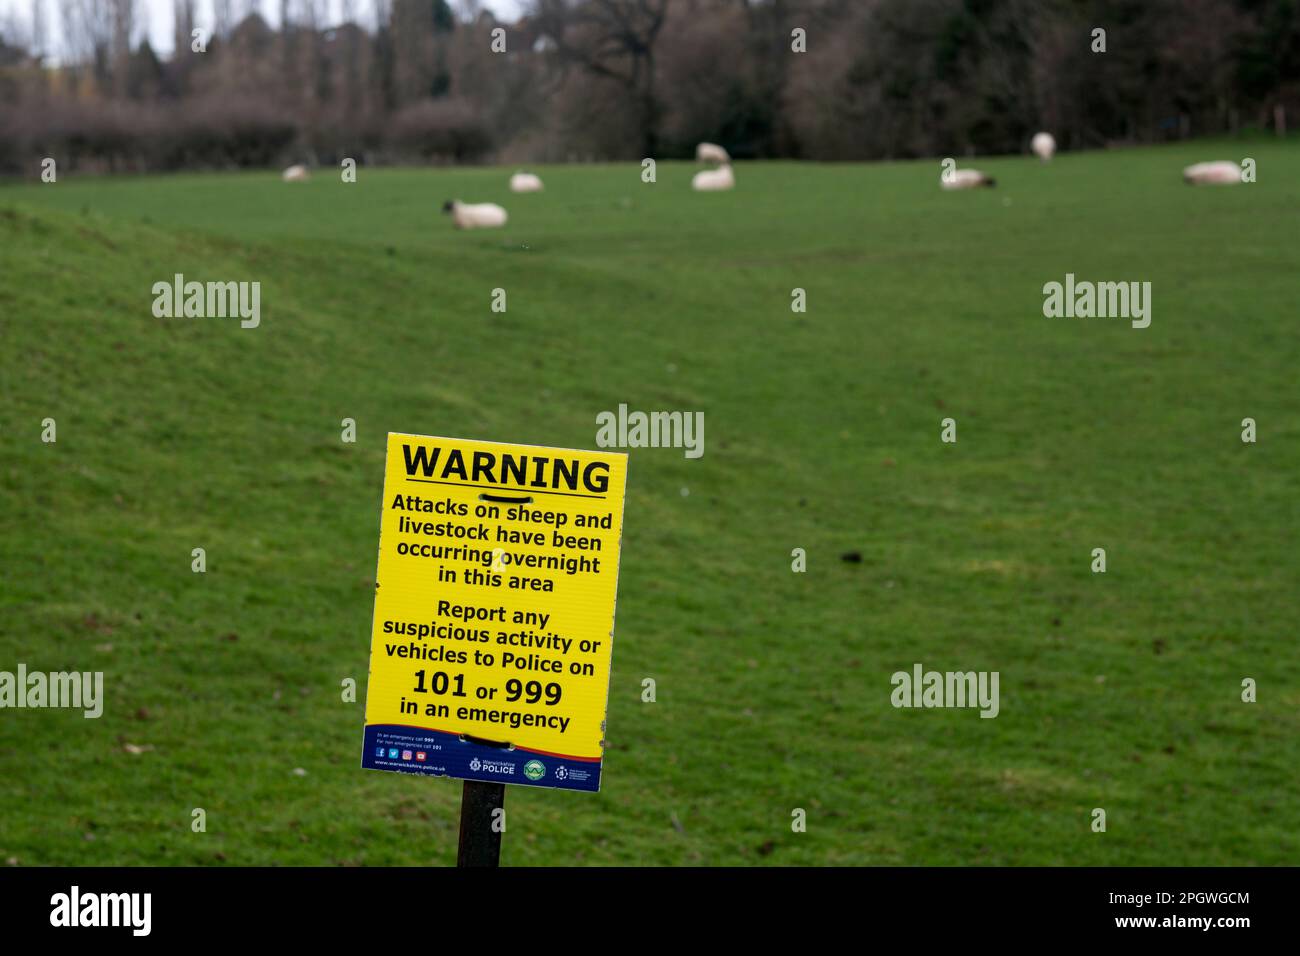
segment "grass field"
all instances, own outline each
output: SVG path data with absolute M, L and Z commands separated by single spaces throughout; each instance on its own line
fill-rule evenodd
M 362 171 L 355 185 L 327 172 L 293 187 L 266 173 L 61 181 L 0 187 L 0 670 L 104 670 L 108 705 L 99 721 L 68 711 L 0 711 L 0 859 L 27 864 L 448 864 L 454 861 L 460 783 L 359 770 L 363 703 L 340 702 L 342 679 L 366 680 L 385 436 L 391 431 L 592 448 L 600 410 L 704 410 L 704 458 L 665 448 L 631 451 L 603 792 L 596 796 L 511 788 L 504 864 L 1294 864 L 1300 856 L 1300 657 L 1296 650 L 1300 512 L 1297 309 L 1300 142 L 1195 143 L 1135 151 L 979 160 L 999 189 L 942 194 L 937 161 L 873 165 L 739 164 L 734 194 L 692 195 L 689 165 L 664 163 L 650 186 L 636 165 L 542 168 L 544 194 L 511 197 L 504 169 Z M 236 320 L 154 319 L 150 286 L 179 272 L 189 279 L 260 280 L 262 326 L 243 331 Z M 919 662 L 928 669 L 1000 671 L 1001 713 L 892 708 L 890 674 Z M 1042 285 L 1065 277 L 1152 282 L 1152 326 L 1135 331 L 1125 319 L 1044 319 Z M 1186 162 L 1250 155 L 1258 161 L 1258 183 L 1216 190 L 1182 185 Z M 501 232 L 455 233 L 437 210 L 450 197 L 506 204 L 512 220 Z M 207 549 L 208 574 L 190 573 L 193 547 Z M 957 420 L 958 443 L 940 443 L 942 418 Z M 357 420 L 358 443 L 340 442 L 342 418 Z M 1258 703 L 1240 701 L 1242 678 L 1258 681 Z M 495 287 L 507 289 L 508 313 L 489 312 Z M 1258 443 L 1241 442 L 1242 418 L 1258 421 Z M 641 703 L 642 678 L 656 678 L 658 702 Z M 1090 573 L 1095 547 L 1107 549 L 1108 573 Z M 794 287 L 807 289 L 808 313 L 791 313 Z M 191 833 L 192 808 L 207 810 L 207 833 Z M 790 572 L 794 547 L 807 549 L 807 573 Z M 43 418 L 57 420 L 57 444 L 41 443 Z M 808 811 L 807 833 L 791 832 L 792 809 Z M 1107 832 L 1090 831 L 1095 807 L 1107 810 Z

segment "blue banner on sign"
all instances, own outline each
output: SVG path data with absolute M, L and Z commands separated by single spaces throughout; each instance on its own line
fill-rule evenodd
M 410 726 L 376 724 L 365 727 L 362 768 L 479 781 L 593 792 L 599 791 L 601 762 L 522 749 L 505 749 L 461 739 L 460 735 Z

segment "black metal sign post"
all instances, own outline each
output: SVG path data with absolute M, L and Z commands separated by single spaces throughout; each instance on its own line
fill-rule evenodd
M 502 823 L 498 823 L 498 810 L 503 811 L 505 784 L 465 780 L 463 786 L 457 867 L 497 867 L 499 863 Z

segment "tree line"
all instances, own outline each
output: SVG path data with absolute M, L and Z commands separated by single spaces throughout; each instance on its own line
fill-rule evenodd
M 33 174 L 44 156 L 66 169 L 122 171 L 253 166 L 293 162 L 551 162 L 690 156 L 697 141 L 719 142 L 735 156 L 841 160 L 1020 152 L 1037 129 L 1051 130 L 1065 149 L 1147 142 L 1255 128 L 1282 130 L 1287 115 L 1300 116 L 1300 0 L 529 0 L 517 22 L 503 23 L 473 0 L 376 0 L 361 13 L 356 0 L 343 0 L 339 21 L 328 21 L 326 0 L 280 0 L 276 28 L 261 13 L 263 0 L 214 0 L 211 30 L 196 23 L 195 0 L 174 0 L 174 50 L 162 56 L 142 38 L 138 0 L 51 0 L 64 41 L 58 58 L 50 54 L 44 0 L 35 0 L 26 22 L 0 31 L 0 172 Z

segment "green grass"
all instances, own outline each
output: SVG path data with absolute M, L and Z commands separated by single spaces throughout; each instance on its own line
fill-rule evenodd
M 942 194 L 937 162 L 870 165 L 739 164 L 734 194 L 692 195 L 689 165 L 660 164 L 658 184 L 642 184 L 638 165 L 541 168 L 546 193 L 510 197 L 504 169 L 363 171 L 351 186 L 327 171 L 291 187 L 269 173 L 82 180 L 0 187 L 0 670 L 104 670 L 108 705 L 99 721 L 66 711 L 0 710 L 0 858 L 27 864 L 447 864 L 454 861 L 460 783 L 359 770 L 385 435 L 388 430 L 592 448 L 601 409 L 704 410 L 705 457 L 652 448 L 631 451 L 604 789 L 598 796 L 511 788 L 505 864 L 1284 864 L 1300 852 L 1300 676 L 1295 633 L 1300 505 L 1296 311 L 1299 145 L 1254 141 L 980 162 L 998 190 Z M 152 317 L 150 286 L 178 271 L 188 278 L 262 281 L 262 324 Z M 1043 318 L 1041 286 L 1070 272 L 1082 279 L 1151 281 L 1153 324 Z M 912 667 L 1001 672 L 1001 714 L 892 708 L 889 674 Z M 1190 189 L 1178 174 L 1188 161 L 1254 156 L 1260 181 L 1240 188 Z M 504 202 L 512 217 L 505 231 L 457 234 L 437 211 L 447 197 Z M 1108 573 L 1089 573 L 1092 548 L 1107 548 Z M 959 442 L 940 443 L 940 419 L 956 418 Z M 1240 702 L 1241 678 L 1258 681 L 1259 703 Z M 193 547 L 207 549 L 208 574 L 190 573 Z M 344 677 L 362 685 L 357 704 L 339 700 Z M 808 314 L 790 312 L 792 288 L 807 289 Z M 340 442 L 341 418 L 356 418 L 358 443 Z M 507 289 L 508 313 L 489 312 L 493 288 Z M 1240 442 L 1245 416 L 1258 420 L 1258 444 Z M 207 833 L 190 832 L 191 808 L 207 810 Z M 790 572 L 794 547 L 808 550 L 807 574 Z M 58 443 L 40 442 L 43 418 L 57 419 Z M 1090 832 L 1092 808 L 1107 809 L 1107 833 Z M 640 702 L 643 678 L 657 680 L 658 703 Z M 808 811 L 807 833 L 791 833 L 792 809 Z

